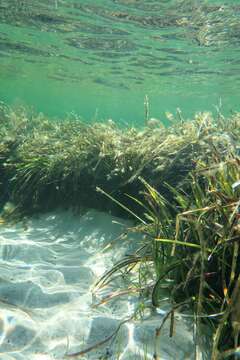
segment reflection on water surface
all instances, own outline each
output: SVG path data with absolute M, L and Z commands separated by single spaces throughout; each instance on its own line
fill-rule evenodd
M 0 0 L 0 57 L 1 65 L 0 76 L 3 86 L 0 92 L 0 98 L 11 103 L 25 103 L 51 115 L 62 116 L 68 111 L 76 111 L 88 120 L 97 112 L 98 118 L 111 117 L 141 123 L 143 116 L 143 98 L 146 93 L 150 95 L 152 116 L 162 116 L 165 110 L 174 111 L 180 106 L 187 115 L 196 111 L 209 109 L 213 110 L 221 97 L 226 111 L 237 110 L 238 101 L 236 92 L 239 88 L 239 72 L 240 7 L 237 1 L 154 1 L 129 0 L 101 1 L 54 0 L 50 1 L 18 0 Z

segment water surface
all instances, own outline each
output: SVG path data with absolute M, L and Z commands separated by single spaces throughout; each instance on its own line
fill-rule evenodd
M 0 99 L 12 104 L 25 104 L 45 113 L 50 116 L 63 116 L 72 111 L 78 113 L 86 120 L 112 118 L 117 121 L 124 121 L 142 124 L 144 117 L 143 99 L 146 93 L 150 99 L 150 117 L 164 117 L 165 111 L 175 112 L 179 106 L 187 117 L 198 111 L 209 110 L 214 111 L 216 105 L 222 104 L 225 114 L 239 109 L 240 63 L 239 59 L 240 27 L 240 2 L 231 0 L 226 1 L 176 0 L 172 1 L 118 0 L 0 0 Z

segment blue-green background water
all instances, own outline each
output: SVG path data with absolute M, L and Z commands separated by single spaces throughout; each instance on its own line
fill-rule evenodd
M 240 68 L 240 0 L 231 1 L 169 0 L 30 0 L 0 0 L 0 100 L 12 105 L 20 105 L 33 106 L 35 110 L 43 112 L 48 116 L 61 117 L 72 111 L 80 115 L 86 120 L 111 118 L 117 121 L 123 121 L 139 124 L 144 121 L 144 95 L 148 94 L 150 101 L 150 117 L 164 118 L 165 111 L 176 112 L 176 108 L 181 108 L 184 117 L 191 117 L 196 111 L 215 110 L 216 105 L 222 104 L 222 110 L 225 114 L 239 110 Z

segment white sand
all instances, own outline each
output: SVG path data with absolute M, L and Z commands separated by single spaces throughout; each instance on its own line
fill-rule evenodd
M 107 214 L 91 210 L 81 217 L 75 216 L 70 212 L 62 212 L 46 214 L 28 221 L 27 228 L 20 224 L 13 226 L 0 226 L 0 309 L 0 360 L 39 360 L 64 359 L 66 355 L 86 348 L 101 341 L 114 332 L 121 321 L 132 315 L 138 303 L 137 296 L 124 296 L 94 309 L 92 305 L 99 299 L 93 298 L 91 290 L 97 278 L 101 275 L 126 253 L 130 252 L 141 240 L 138 236 L 128 235 L 128 241 L 117 240 L 114 246 L 105 247 L 119 236 L 131 223 L 114 218 Z M 122 326 L 118 336 L 112 341 L 85 355 L 82 359 L 119 359 L 124 360 L 141 359 L 144 352 L 148 354 L 146 359 L 153 359 L 153 344 L 155 329 L 161 324 L 162 314 L 151 315 L 144 321 L 131 321 Z M 166 359 L 194 359 L 192 329 L 180 318 L 176 322 L 175 337 L 169 338 L 169 323 L 164 327 L 161 339 L 158 345 L 161 360 Z M 119 279 L 112 287 L 118 288 L 120 284 Z M 118 220 L 122 225 L 112 221 Z

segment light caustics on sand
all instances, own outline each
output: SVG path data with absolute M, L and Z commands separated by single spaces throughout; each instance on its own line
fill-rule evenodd
M 39 360 L 64 359 L 66 354 L 72 354 L 94 346 L 112 334 L 124 319 L 131 317 L 137 305 L 137 296 L 122 296 L 96 308 L 92 306 L 95 300 L 91 291 L 97 278 L 128 252 L 134 249 L 141 239 L 136 234 L 129 235 L 128 241 L 121 241 L 111 246 L 107 246 L 121 234 L 129 223 L 125 221 L 116 222 L 110 215 L 94 211 L 90 211 L 80 217 L 68 212 L 45 214 L 31 220 L 24 227 L 20 224 L 12 226 L 1 225 L 0 230 L 1 245 L 0 250 L 1 261 L 0 266 L 1 277 L 0 288 L 0 358 L 6 360 Z M 123 324 L 117 336 L 107 343 L 86 354 L 86 359 L 99 359 L 102 355 L 109 359 L 115 359 L 117 355 L 122 360 L 143 358 L 144 354 L 150 359 L 154 350 L 153 342 L 155 331 L 164 316 L 154 313 L 143 321 L 132 320 Z M 163 333 L 159 351 L 162 359 L 190 359 L 193 348 L 192 332 L 187 323 L 180 319 L 176 321 L 176 336 L 170 339 L 167 326 Z M 115 290 L 123 285 L 119 279 L 110 286 Z M 101 295 L 105 294 L 103 289 Z

